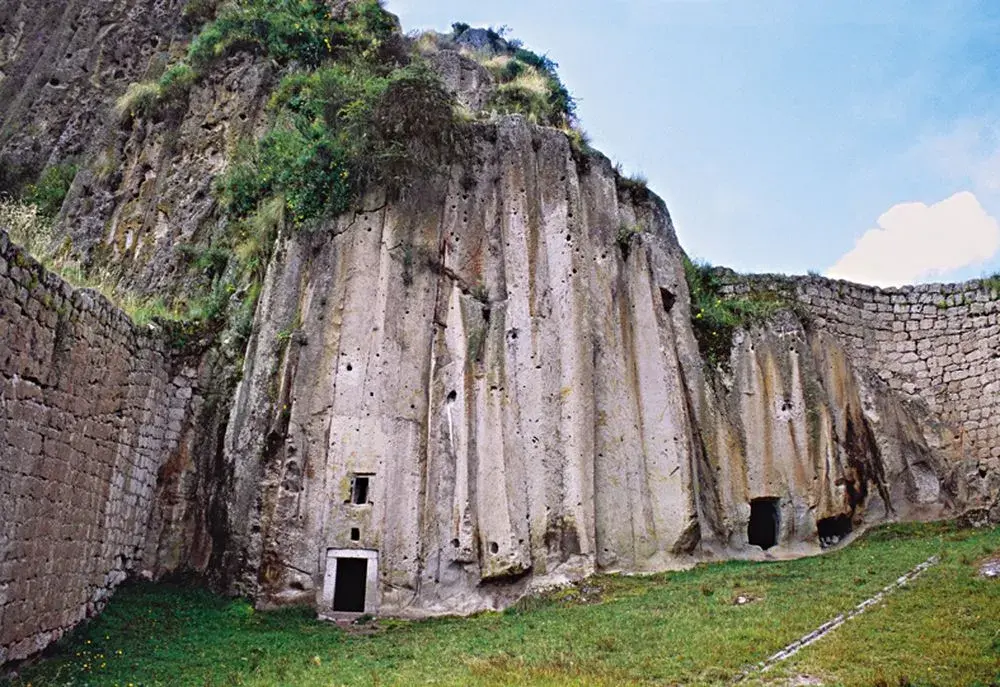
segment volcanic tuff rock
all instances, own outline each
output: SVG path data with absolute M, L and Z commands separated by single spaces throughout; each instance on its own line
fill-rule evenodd
M 779 552 L 818 551 L 824 525 L 838 538 L 866 521 L 942 515 L 947 496 L 938 479 L 962 454 L 924 437 L 925 407 L 906 403 L 827 331 L 807 329 L 791 312 L 736 338 L 729 378 L 705 377 L 693 336 L 680 250 L 667 212 L 654 196 L 638 202 L 619 190 L 611 165 L 599 157 L 581 174 L 563 134 L 527 125 L 515 116 L 481 128 L 476 156 L 438 178 L 423 180 L 396 202 L 370 196 L 365 210 L 333 221 L 322 239 L 300 235 L 281 241 L 265 286 L 260 319 L 226 439 L 229 548 L 225 570 L 238 589 L 271 604 L 314 601 L 329 549 L 378 550 L 382 611 L 399 614 L 466 611 L 501 606 L 525 589 L 601 570 L 656 570 L 708 556 L 756 556 L 761 550 L 748 542 L 753 501 L 774 502 Z M 351 503 L 352 475 L 371 475 L 371 506 Z M 647 228 L 626 246 L 617 240 L 622 225 Z
M 109 116 L 115 98 L 122 94 L 130 81 L 138 81 L 166 65 L 174 40 L 188 38 L 181 12 L 186 0 L 67 0 L 38 2 L 34 0 L 0 0 L 0 123 L 0 192 L 17 191 L 22 184 L 32 181 L 45 164 L 94 153 L 94 141 L 104 137 L 114 119 Z
M 70 289 L 0 240 L 0 441 L 0 660 L 24 657 L 97 608 L 127 571 L 199 572 L 224 591 L 252 595 L 262 607 L 302 602 L 333 614 L 338 562 L 363 554 L 375 583 L 364 605 L 382 613 L 418 615 L 502 607 L 527 590 L 605 570 L 648 571 L 714 558 L 810 554 L 882 519 L 935 517 L 971 508 L 1000 520 L 1000 377 L 998 300 L 985 283 L 881 291 L 817 278 L 728 277 L 730 293 L 780 293 L 794 307 L 736 333 L 728 360 L 710 370 L 698 352 L 681 249 L 662 201 L 622 181 L 605 157 L 574 152 L 565 134 L 510 115 L 468 125 L 470 154 L 392 194 L 373 188 L 357 209 L 307 232 L 283 229 L 273 251 L 236 391 L 227 386 L 233 362 L 221 348 L 175 347 L 169 330 L 138 330 L 104 300 Z M 173 247 L 206 239 L 225 224 L 209 188 L 240 137 L 261 131 L 273 67 L 246 53 L 236 53 L 196 84 L 186 101 L 158 117 L 122 121 L 110 109 L 127 82 L 161 70 L 173 43 L 187 36 L 175 2 L 50 2 L 33 14 L 23 2 L 0 0 L 5 17 L 2 51 L 2 159 L 32 170 L 73 153 L 83 162 L 57 226 L 77 252 L 120 272 L 123 284 L 144 292 L 172 292 L 185 277 Z M 470 111 L 488 104 L 494 80 L 474 59 L 446 49 L 431 58 L 445 82 Z M 57 587 L 65 593 L 51 608 L 37 608 L 38 591 Z M 59 472 L 77 469 L 86 477 L 67 482 Z M 87 90 L 96 73 L 102 91 Z

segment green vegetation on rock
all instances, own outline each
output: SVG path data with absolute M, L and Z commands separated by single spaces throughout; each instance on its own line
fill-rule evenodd
M 543 596 L 526 598 L 505 612 L 416 622 L 381 620 L 345 629 L 316 621 L 308 608 L 259 613 L 247 601 L 223 599 L 200 589 L 142 583 L 119 590 L 104 613 L 58 644 L 51 658 L 24 669 L 11 687 L 67 685 L 417 685 L 725 685 L 750 666 L 868 598 L 934 554 L 942 561 L 883 602 L 762 676 L 753 676 L 741 684 L 788 684 L 799 674 L 840 685 L 990 685 L 1000 678 L 1000 635 L 994 619 L 1000 615 L 1000 583 L 977 576 L 979 561 L 1000 551 L 1000 530 L 964 530 L 944 524 L 887 525 L 843 548 L 821 556 L 780 562 L 731 561 L 645 577 L 601 576 Z
M 235 50 L 254 48 L 282 65 L 294 63 L 303 69 L 315 68 L 330 60 L 343 60 L 360 56 L 365 59 L 383 61 L 385 57 L 381 52 L 392 45 L 397 35 L 397 27 L 392 17 L 374 0 L 367 0 L 350 4 L 344 19 L 335 15 L 329 3 L 318 0 L 241 0 L 223 6 L 214 20 L 206 25 L 192 43 L 188 52 L 188 60 L 194 68 L 200 71 Z
M 237 219 L 248 216 L 264 198 L 282 196 L 293 223 L 298 226 L 316 218 L 344 213 L 373 182 L 394 186 L 419 167 L 423 172 L 433 168 L 448 150 L 454 135 L 453 102 L 435 74 L 418 62 L 383 72 L 377 66 L 359 62 L 346 64 L 333 63 L 309 72 L 295 72 L 284 78 L 270 101 L 276 122 L 255 147 L 244 151 L 242 156 L 220 180 L 218 186 L 230 214 Z
M 169 67 L 158 80 L 130 86 L 117 105 L 123 118 L 156 117 L 185 102 L 191 87 L 225 57 L 237 51 L 254 51 L 279 67 L 281 76 L 275 85 L 267 109 L 270 124 L 261 138 L 235 141 L 226 170 L 214 184 L 227 220 L 206 241 L 177 248 L 191 275 L 188 295 L 175 297 L 169 307 L 150 307 L 138 312 L 169 313 L 184 321 L 201 322 L 217 334 L 225 330 L 234 350 L 240 350 L 250 332 L 256 301 L 275 240 L 282 231 L 316 226 L 321 219 L 347 212 L 374 183 L 391 192 L 414 174 L 433 171 L 455 148 L 455 117 L 453 100 L 434 73 L 412 56 L 394 18 L 375 0 L 350 3 L 339 11 L 321 0 L 239 0 L 230 3 L 190 2 L 188 16 L 206 21 L 192 42 L 184 60 Z
M 5 197 L 0 197 L 0 227 L 7 231 L 11 240 L 25 249 L 35 258 L 39 260 L 47 249 L 52 237 L 52 230 L 51 221 L 41 213 L 37 205 Z
M 575 102 L 558 76 L 556 62 L 523 48 L 515 47 L 511 54 L 497 56 L 484 62 L 499 83 L 491 105 L 502 112 L 524 114 L 531 122 L 567 129 L 575 123 Z
M 649 196 L 648 181 L 644 175 L 640 174 L 626 175 L 620 164 L 615 166 L 617 190 L 620 196 L 627 198 L 636 203 L 644 201 Z
M 532 123 L 559 128 L 570 134 L 574 132 L 581 137 L 585 136 L 578 128 L 576 116 L 576 102 L 558 74 L 558 64 L 549 58 L 524 48 L 519 40 L 506 38 L 507 28 L 476 29 L 465 23 L 454 23 L 451 35 L 431 32 L 420 35 L 416 40 L 418 52 L 432 53 L 442 49 L 458 50 L 483 65 L 492 75 L 497 86 L 487 109 L 500 113 L 525 115 Z M 470 30 L 483 38 L 480 45 L 468 40 Z
M 23 196 L 24 202 L 37 206 L 39 214 L 50 219 L 55 218 L 61 210 L 64 201 L 77 172 L 78 167 L 69 161 L 47 167 L 42 173 L 36 183 L 28 186 Z
M 739 329 L 763 322 L 780 310 L 788 307 L 788 303 L 777 295 L 756 293 L 743 297 L 723 295 L 721 284 L 712 265 L 702 262 L 694 262 L 685 256 L 684 261 L 685 274 L 690 294 L 691 306 L 691 319 L 694 331 L 702 356 L 713 366 L 724 365 L 729 359 L 734 334 Z
M 982 279 L 983 286 L 989 293 L 991 298 L 995 299 L 1000 298 L 1000 271 Z
M 395 18 L 375 0 L 348 3 L 338 8 L 321 0 L 237 0 L 225 4 L 209 0 L 191 0 L 184 9 L 187 20 L 204 22 L 182 60 L 165 69 L 157 80 L 133 84 L 117 103 L 122 120 L 163 117 L 186 103 L 189 90 L 222 60 L 238 51 L 252 51 L 271 61 L 280 75 L 267 105 L 269 125 L 261 137 L 234 142 L 227 168 L 214 185 L 227 220 L 198 246 L 179 246 L 192 274 L 191 296 L 174 298 L 168 311 L 180 317 L 222 318 L 242 336 L 250 326 L 236 326 L 233 319 L 252 320 L 252 309 L 274 242 L 281 231 L 317 227 L 322 219 L 343 213 L 357 204 L 366 191 L 376 186 L 393 193 L 414 177 L 430 175 L 453 155 L 463 139 L 454 99 L 431 69 L 424 64 L 419 47 L 401 34 Z M 532 121 L 568 131 L 575 152 L 588 152 L 586 136 L 575 127 L 575 103 L 558 76 L 555 62 L 503 37 L 506 29 L 486 31 L 494 51 L 473 53 L 493 74 L 498 84 L 492 110 L 523 113 Z M 466 25 L 456 24 L 450 42 L 471 29 Z M 210 272 L 202 263 L 211 257 Z

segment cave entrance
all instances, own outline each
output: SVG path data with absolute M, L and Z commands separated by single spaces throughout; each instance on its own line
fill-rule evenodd
M 844 514 L 840 515 L 821 519 L 817 521 L 817 531 L 821 547 L 826 548 L 835 545 L 852 532 L 853 524 L 850 515 Z
M 377 610 L 377 579 L 378 553 L 374 551 L 354 549 L 328 549 L 320 617 L 333 620 L 352 618 L 362 614 L 374 615 Z
M 756 498 L 750 502 L 751 510 L 750 519 L 748 525 L 748 541 L 750 545 L 754 545 L 766 550 L 776 545 L 778 540 L 780 522 L 779 499 L 775 498 Z

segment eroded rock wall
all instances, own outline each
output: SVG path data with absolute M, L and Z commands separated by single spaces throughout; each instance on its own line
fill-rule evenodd
M 78 163 L 99 148 L 104 139 L 117 125 L 112 104 L 131 81 L 139 81 L 167 63 L 174 40 L 187 37 L 182 16 L 185 0 L 0 0 L 0 108 L 0 192 L 15 191 L 25 183 L 30 183 L 45 165 L 75 158 Z
M 851 344 L 826 327 L 807 327 L 791 312 L 737 336 L 728 373 L 707 373 L 695 343 L 679 245 L 666 210 L 655 196 L 632 196 L 600 155 L 581 166 L 562 133 L 509 116 L 477 128 L 475 153 L 438 177 L 416 180 L 402 198 L 368 197 L 365 210 L 338 219 L 316 233 L 284 237 L 272 264 L 226 441 L 228 543 L 222 570 L 230 589 L 255 596 L 264 605 L 304 603 L 322 605 L 327 550 L 377 550 L 381 612 L 407 615 L 500 608 L 526 590 L 602 570 L 655 571 L 707 558 L 764 555 L 750 537 L 752 503 L 760 498 L 776 505 L 776 556 L 815 552 L 857 528 L 886 519 L 940 516 L 951 502 L 940 480 L 955 457 L 919 428 L 933 413 L 851 360 Z M 361 476 L 369 491 L 358 504 L 352 484 Z M 820 532 L 834 522 L 836 538 Z
M 935 284 L 883 289 L 816 277 L 740 276 L 728 273 L 729 291 L 736 294 L 752 292 L 781 294 L 802 306 L 815 327 L 834 335 L 843 345 L 854 368 L 870 371 L 909 405 L 927 407 L 921 427 L 927 443 L 953 456 L 945 476 L 962 507 L 991 506 L 1000 490 L 1000 294 L 993 285 L 980 279 L 961 284 Z
M 701 479 L 702 489 L 714 489 L 718 508 L 711 522 L 723 556 L 745 556 L 759 550 L 750 538 L 751 506 L 754 502 L 773 503 L 777 510 L 778 528 L 775 539 L 777 554 L 816 551 L 818 547 L 835 543 L 855 529 L 881 520 L 941 517 L 951 503 L 940 482 L 957 456 L 927 442 L 921 428 L 929 416 L 923 405 L 906 401 L 868 369 L 855 364 L 843 342 L 826 329 L 805 326 L 793 312 L 782 312 L 767 324 L 736 333 L 728 369 L 717 370 L 706 383 L 698 424 L 710 469 Z M 837 531 L 827 535 L 827 526 Z
M 403 615 L 464 612 L 505 606 L 530 588 L 576 579 L 598 570 L 653 571 L 710 558 L 813 554 L 852 529 L 885 519 L 933 517 L 994 502 L 999 491 L 997 301 L 977 284 L 881 291 L 822 279 L 733 278 L 730 292 L 779 291 L 805 307 L 806 317 L 786 313 L 736 336 L 727 369 L 707 371 L 695 345 L 680 247 L 662 201 L 622 182 L 605 157 L 573 153 L 565 133 L 494 115 L 470 127 L 471 148 L 441 173 L 415 176 L 398 198 L 371 193 L 359 209 L 308 231 L 284 231 L 272 255 L 239 387 L 230 397 L 220 348 L 179 355 L 89 292 L 73 292 L 3 242 L 2 359 L 0 581 L 0 662 L 37 650 L 101 604 L 116 583 L 140 564 L 156 577 L 190 569 L 265 606 L 304 603 L 329 611 L 327 551 L 364 550 L 378 555 L 378 612 Z M 112 104 L 128 82 L 157 76 L 187 37 L 176 1 L 47 2 L 37 13 L 24 0 L 0 0 L 0 14 L 14 18 L 0 33 L 0 94 L 3 100 L 0 158 L 25 171 L 78 155 L 82 164 L 57 225 L 76 257 L 117 271 L 110 280 L 144 293 L 176 293 L 191 276 L 177 253 L 178 244 L 208 244 L 226 228 L 210 188 L 240 140 L 260 132 L 273 68 L 246 52 L 227 56 L 180 101 L 149 118 L 119 118 Z M 487 103 L 494 83 L 486 70 L 458 52 L 442 51 L 430 59 L 462 105 L 475 112 Z M 765 554 L 754 534 L 755 506 L 767 507 L 775 546 Z
M 34 654 L 84 618 L 99 611 L 115 587 L 137 569 L 142 559 L 159 471 L 187 427 L 190 409 L 199 403 L 194 382 L 195 370 L 173 364 L 171 352 L 160 338 L 138 330 L 122 312 L 93 291 L 75 290 L 36 263 L 0 233 L 0 663 Z
M 697 518 L 691 488 L 691 420 L 682 381 L 679 347 L 691 358 L 693 346 L 680 253 L 666 210 L 655 196 L 638 203 L 620 193 L 610 162 L 595 156 L 586 172 L 579 170 L 564 134 L 510 117 L 478 128 L 475 154 L 439 177 L 418 181 L 399 199 L 368 198 L 366 211 L 340 218 L 317 235 L 300 235 L 282 242 L 263 293 L 258 326 L 228 432 L 226 455 L 232 466 L 229 524 L 235 540 L 227 555 L 239 589 L 258 593 L 266 602 L 315 601 L 327 548 L 378 549 L 384 611 L 472 611 L 511 599 L 528 582 L 581 576 L 601 566 L 636 570 L 661 568 L 669 551 L 687 547 Z M 371 474 L 371 505 L 351 505 L 351 478 Z M 630 244 L 617 242 L 622 225 L 646 229 Z
M 67 197 L 57 230 L 70 240 L 72 256 L 103 269 L 120 290 L 159 295 L 182 292 L 193 277 L 179 247 L 210 244 L 220 224 L 218 204 L 211 185 L 234 154 L 238 141 L 260 133 L 259 128 L 273 70 L 246 52 L 225 59 L 201 78 L 182 102 L 166 107 L 155 117 L 120 120 L 116 113 L 109 113 L 113 124 L 103 133 L 87 164 L 82 166 Z

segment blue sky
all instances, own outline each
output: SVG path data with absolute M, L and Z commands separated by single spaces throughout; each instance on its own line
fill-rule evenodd
M 513 36 L 558 62 L 563 79 L 578 99 L 580 120 L 596 147 L 631 171 L 643 173 L 671 210 L 683 247 L 694 256 L 745 271 L 825 272 L 874 284 L 961 279 L 999 271 L 1000 267 L 1000 129 L 1000 2 L 931 0 L 476 0 L 388 0 L 387 8 L 399 15 L 405 30 L 449 27 L 452 22 L 511 27 Z

